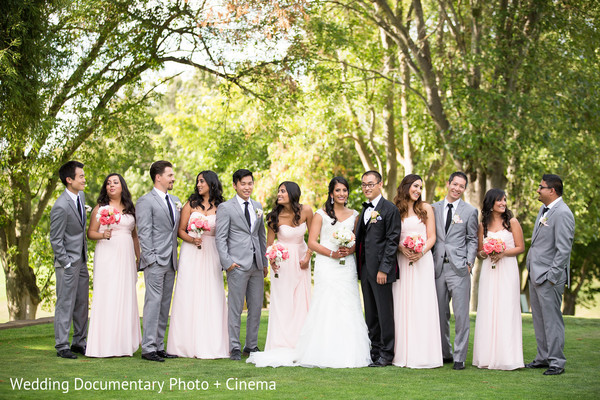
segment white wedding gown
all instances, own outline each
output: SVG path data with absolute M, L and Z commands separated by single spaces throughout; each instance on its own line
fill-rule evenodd
M 300 366 L 308 367 L 351 368 L 364 367 L 370 365 L 370 343 L 360 301 L 356 267 L 354 255 L 346 257 L 345 265 L 340 265 L 339 260 L 317 254 L 314 266 L 314 291 L 306 321 L 301 331 L 296 348 L 292 349 L 274 349 L 269 351 L 251 353 L 247 363 L 254 363 L 257 367 Z M 353 231 L 357 214 L 356 210 L 352 217 L 332 225 L 333 220 L 322 210 L 317 210 L 323 220 L 320 235 L 320 244 L 334 251 L 339 248 L 332 240 L 332 234 L 343 226 Z

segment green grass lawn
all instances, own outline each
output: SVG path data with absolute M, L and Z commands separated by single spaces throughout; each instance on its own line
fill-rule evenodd
M 58 398 L 78 396 L 89 398 L 140 398 L 158 395 L 162 398 L 199 397 L 221 398 L 246 397 L 251 398 L 354 399 L 386 398 L 518 399 L 598 399 L 600 395 L 600 319 L 566 317 L 567 340 L 565 352 L 568 360 L 565 374 L 558 376 L 542 376 L 543 370 L 491 371 L 478 369 L 469 365 L 472 352 L 472 339 L 466 371 L 454 371 L 448 364 L 441 368 L 429 370 L 413 370 L 394 367 L 350 369 L 258 368 L 246 363 L 221 360 L 171 359 L 161 363 L 142 361 L 139 351 L 131 358 L 93 359 L 80 356 L 76 361 L 57 358 L 53 347 L 54 341 L 53 325 L 49 324 L 0 331 L 0 398 Z M 158 384 L 151 390 L 134 390 L 106 391 L 75 388 L 83 382 L 134 381 L 138 380 L 162 383 L 162 393 L 158 394 Z M 531 361 L 535 354 L 535 339 L 530 315 L 524 315 L 523 340 L 525 362 Z M 18 390 L 12 388 L 11 378 L 52 383 L 65 386 L 65 390 Z M 274 390 L 244 390 L 243 385 L 263 381 L 275 386 Z M 266 313 L 264 313 L 259 339 L 264 342 L 266 335 Z M 206 391 L 201 388 L 202 381 L 210 386 Z M 474 330 L 474 316 L 472 316 L 471 336 Z M 168 387 L 173 381 L 177 385 Z M 225 387 L 228 379 L 230 388 Z

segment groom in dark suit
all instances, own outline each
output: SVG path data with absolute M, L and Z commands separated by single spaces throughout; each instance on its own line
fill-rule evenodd
M 366 171 L 362 177 L 362 189 L 368 201 L 363 204 L 363 209 L 357 222 L 356 232 L 358 277 L 361 281 L 362 290 L 365 309 L 365 316 L 371 342 L 371 367 L 383 367 L 391 365 L 394 356 L 395 334 L 392 283 L 397 279 L 397 254 L 401 229 L 401 218 L 398 208 L 392 203 L 384 198 L 381 193 L 382 183 L 382 178 L 378 171 Z
M 169 195 L 168 191 L 172 189 L 175 178 L 172 164 L 167 161 L 155 161 L 150 168 L 150 174 L 154 184 L 154 189 L 139 199 L 136 205 L 136 222 L 141 252 L 140 269 L 144 271 L 144 277 L 146 289 L 143 312 L 142 358 L 151 361 L 164 362 L 164 358 L 174 358 L 178 357 L 167 353 L 164 346 L 164 339 L 169 313 L 177 264 L 177 233 L 180 215 L 179 208 L 180 200 L 175 196 Z
M 69 161 L 60 168 L 59 173 L 60 179 L 66 187 L 65 191 L 61 194 L 52 208 L 50 216 L 50 241 L 54 254 L 54 263 L 56 278 L 56 299 L 54 324 L 55 332 L 55 347 L 57 351 L 57 356 L 70 359 L 77 359 L 76 353 L 85 354 L 87 333 L 89 286 L 89 274 L 87 268 L 87 245 L 85 237 L 86 216 L 85 207 L 85 200 L 83 191 L 86 183 L 83 169 L 84 165 L 77 161 Z M 73 324 L 73 339 L 69 349 L 69 332 L 72 320 Z
M 544 174 L 537 191 L 540 200 L 543 204 L 538 214 L 532 235 L 531 246 L 527 255 L 526 263 L 529 273 L 529 283 L 531 307 L 537 346 L 537 354 L 533 362 L 524 365 L 528 368 L 547 368 L 543 375 L 558 375 L 563 373 L 566 362 L 564 352 L 565 332 L 561 309 L 562 298 L 565 285 L 570 283 L 569 277 L 570 259 L 574 234 L 575 223 L 573 214 L 562 198 L 563 184 L 559 176 L 551 174 Z

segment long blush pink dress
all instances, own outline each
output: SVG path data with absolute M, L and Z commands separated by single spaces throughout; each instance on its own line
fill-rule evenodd
M 136 288 L 137 272 L 132 232 L 135 226 L 135 218 L 128 214 L 122 214 L 119 224 L 111 225 L 112 235 L 110 240 L 102 239 L 97 242 L 94 257 L 93 294 L 86 351 L 86 357 L 101 357 L 132 356 L 140 346 L 141 340 L 141 333 Z M 100 232 L 106 231 L 106 227 L 101 225 Z
M 473 357 L 473 365 L 481 368 L 507 370 L 512 370 L 524 367 L 522 343 L 522 324 L 520 304 L 520 282 L 517 258 L 513 257 L 504 257 L 496 263 L 496 267 L 492 269 L 492 263 L 489 257 L 483 261 L 479 284 L 478 306 L 474 338 Z M 488 232 L 488 237 L 500 238 L 504 241 L 507 250 L 515 247 L 514 239 L 511 232 L 505 229 L 497 232 Z
M 280 348 L 295 348 L 309 309 L 311 294 L 311 268 L 300 269 L 300 260 L 305 257 L 308 247 L 304 240 L 304 236 L 307 229 L 305 222 L 296 227 L 281 225 L 277 234 L 278 242 L 287 248 L 289 252 L 289 258 L 281 263 L 277 279 L 272 269 L 270 277 L 271 285 L 268 328 L 265 350 Z
M 400 250 L 398 256 L 398 262 L 401 278 L 392 284 L 394 303 L 395 342 L 395 356 L 392 363 L 396 366 L 414 368 L 435 368 L 443 365 L 440 328 L 439 324 L 437 295 L 435 286 L 434 265 L 431 251 L 427 252 L 420 260 L 410 265 L 408 260 Z M 418 234 L 426 241 L 426 225 L 416 216 L 406 218 L 402 221 L 401 244 L 407 236 Z
M 183 357 L 208 359 L 229 358 L 228 342 L 227 307 L 224 288 L 223 273 L 216 247 L 215 236 L 216 215 L 208 215 L 210 231 L 203 232 L 201 250 L 191 243 L 183 242 L 181 246 L 177 277 L 172 306 L 167 345 L 167 352 Z M 197 216 L 195 211 L 189 218 Z

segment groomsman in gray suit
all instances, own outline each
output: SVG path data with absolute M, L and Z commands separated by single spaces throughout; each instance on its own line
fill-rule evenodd
M 59 168 L 59 176 L 66 188 L 56 201 L 51 210 L 50 241 L 54 254 L 54 264 L 56 276 L 56 300 L 54 325 L 57 356 L 70 359 L 77 359 L 76 353 L 85 354 L 87 333 L 89 286 L 89 276 L 87 268 L 87 245 L 85 237 L 86 217 L 84 191 L 86 181 L 82 163 L 75 161 L 70 161 Z M 69 349 L 69 333 L 72 321 L 73 333 L 72 344 Z
M 164 339 L 169 313 L 177 264 L 177 233 L 180 216 L 180 202 L 177 197 L 168 194 L 168 190 L 172 190 L 175 177 L 172 164 L 167 161 L 155 161 L 150 168 L 150 175 L 154 184 L 153 190 L 140 198 L 136 204 L 136 222 L 141 251 L 139 270 L 143 270 L 146 289 L 143 312 L 142 358 L 151 361 L 164 362 L 164 358 L 177 358 L 165 351 Z
M 258 351 L 258 334 L 263 298 L 264 279 L 268 273 L 268 265 L 266 257 L 266 234 L 264 225 L 262 205 L 251 198 L 254 186 L 252 171 L 241 169 L 233 173 L 233 186 L 236 192 L 236 196 L 218 206 L 216 221 L 216 244 L 222 267 L 226 270 L 228 286 L 228 327 L 230 346 L 230 360 L 241 360 L 240 324 L 245 299 L 248 310 L 246 332 L 246 342 L 243 351 L 244 355 Z
M 550 174 L 544 174 L 537 191 L 539 198 L 543 205 L 538 214 L 532 235 L 531 246 L 527 255 L 526 263 L 529 273 L 530 287 L 530 299 L 535 333 L 537 344 L 537 355 L 531 363 L 526 364 L 526 368 L 547 368 L 543 375 L 558 375 L 563 373 L 566 362 L 564 352 L 565 332 L 561 309 L 562 298 L 565 284 L 569 285 L 570 256 L 574 237 L 575 220 L 572 212 L 562 199 L 563 189 L 563 183 L 559 176 Z
M 469 309 L 471 281 L 470 275 L 478 248 L 478 209 L 460 199 L 467 187 L 468 180 L 466 175 L 462 172 L 453 172 L 447 183 L 447 194 L 445 199 L 433 205 L 436 225 L 436 242 L 432 251 L 434 259 L 436 287 L 438 301 L 443 357 L 445 363 L 450 363 L 454 361 L 453 369 L 458 370 L 464 369 L 468 346 L 470 328 Z M 453 353 L 450 339 L 450 300 L 452 300 L 453 310 L 455 318 L 455 336 Z

